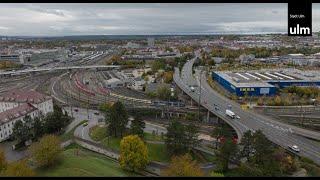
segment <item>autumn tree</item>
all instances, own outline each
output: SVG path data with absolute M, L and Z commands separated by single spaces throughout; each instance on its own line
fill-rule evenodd
M 5 153 L 1 148 L 0 151 L 0 175 L 1 173 L 5 168 L 6 170 L 7 165 L 6 156 L 5 158 Z
M 276 96 L 274 100 L 274 105 L 281 105 L 282 101 L 281 97 L 280 96 Z
M 273 156 L 274 157 L 276 161 L 280 163 L 280 169 L 281 173 L 289 174 L 296 171 L 298 167 L 296 160 L 290 155 L 286 153 L 285 149 L 281 148 L 277 148 L 274 153 Z
M 164 85 L 162 85 L 158 87 L 157 90 L 157 95 L 159 99 L 164 100 L 168 100 L 171 95 L 171 92 L 169 87 Z
M 263 98 L 261 97 L 259 97 L 257 101 L 258 106 L 259 105 L 263 105 L 264 103 Z
M 18 177 L 26 177 L 35 176 L 35 172 L 29 167 L 28 166 L 25 160 L 21 161 L 15 162 L 13 162 L 9 164 L 5 170 L 4 169 L 3 175 L 6 176 L 13 177 L 11 176 Z
M 62 152 L 62 149 L 60 145 L 60 141 L 58 137 L 54 135 L 45 135 L 38 141 L 40 142 L 35 143 L 30 147 L 30 151 L 33 159 L 36 161 L 39 166 L 49 166 L 54 164 L 58 158 L 60 153 Z
M 147 147 L 141 139 L 136 135 L 130 135 L 123 138 L 120 143 L 120 154 L 119 161 L 120 165 L 123 169 L 127 169 L 131 171 L 137 172 L 144 169 L 148 163 L 149 162 L 148 157 L 148 151 Z
M 156 60 L 152 63 L 151 68 L 153 72 L 156 72 L 161 69 L 165 69 L 166 63 L 165 65 L 165 60 L 163 59 L 158 59 L 160 60 Z
M 163 75 L 163 78 L 165 83 L 171 83 L 173 79 L 173 72 L 171 71 L 167 71 L 169 72 L 165 72 Z
M 173 156 L 171 160 L 170 165 L 164 170 L 163 175 L 166 176 L 172 176 L 189 177 L 187 176 L 197 177 L 204 176 L 204 172 L 200 169 L 200 167 L 196 160 L 192 160 L 192 157 L 188 154 L 184 154 L 186 155 L 178 156 Z

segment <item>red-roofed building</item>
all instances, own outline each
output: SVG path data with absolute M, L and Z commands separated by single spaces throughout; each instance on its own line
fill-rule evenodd
M 0 142 L 8 139 L 12 132 L 13 127 L 16 122 L 23 119 L 24 117 L 28 115 L 32 118 L 37 117 L 41 113 L 44 115 L 50 112 L 53 112 L 53 102 L 51 97 L 42 94 L 33 90 L 25 91 L 18 90 L 14 90 L 0 96 Z
M 50 97 L 33 90 L 24 91 L 20 90 L 13 90 L 11 91 L 6 93 L 2 95 L 0 95 L 0 112 L 2 112 L 15 107 L 19 106 L 20 104 L 29 103 L 31 104 L 40 110 L 44 115 L 48 113 L 53 111 L 53 105 L 52 98 Z
M 15 123 L 20 120 L 24 120 L 22 119 L 27 115 L 28 115 L 32 118 L 36 117 L 38 116 L 40 111 L 30 103 L 25 103 L 13 108 L 0 113 L 0 142 L 7 139 L 12 134 L 12 130 Z

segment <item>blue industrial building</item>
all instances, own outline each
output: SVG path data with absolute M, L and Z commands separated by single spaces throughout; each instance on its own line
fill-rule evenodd
M 248 72 L 238 72 L 222 71 L 212 72 L 212 78 L 217 82 L 224 88 L 230 92 L 239 96 L 243 96 L 247 94 L 249 96 L 264 96 L 262 95 L 270 96 L 275 95 L 278 89 L 284 88 L 290 86 L 320 86 L 320 75 L 311 73 L 307 74 L 298 70 L 289 70 L 285 71 L 276 71 L 256 72 L 252 71 Z

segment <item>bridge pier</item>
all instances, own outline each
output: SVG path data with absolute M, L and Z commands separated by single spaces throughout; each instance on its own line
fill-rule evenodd
M 164 118 L 165 115 L 163 109 L 161 112 L 161 118 Z

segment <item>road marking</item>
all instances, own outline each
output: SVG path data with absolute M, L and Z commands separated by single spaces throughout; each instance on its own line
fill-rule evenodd
M 84 128 L 83 126 L 81 133 L 81 137 L 84 138 Z

